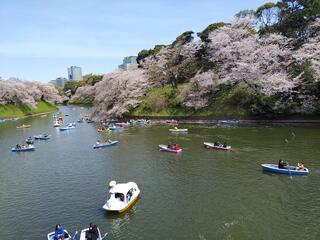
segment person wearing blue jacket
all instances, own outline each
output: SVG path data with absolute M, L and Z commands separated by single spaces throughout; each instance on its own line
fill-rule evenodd
M 64 240 L 64 228 L 59 224 L 57 224 L 55 228 L 55 232 L 54 239 L 57 240 Z

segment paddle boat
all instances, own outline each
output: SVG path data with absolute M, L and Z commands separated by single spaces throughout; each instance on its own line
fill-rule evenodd
M 65 131 L 75 129 L 75 126 L 69 126 L 69 125 L 65 127 L 61 127 L 60 130 L 61 131 Z
M 226 147 L 222 144 L 217 145 L 214 143 L 204 142 L 204 147 L 207 149 L 218 150 L 222 150 L 226 151 L 231 150 L 231 146 L 227 145 Z
M 29 144 L 33 144 L 34 142 L 34 141 L 33 137 L 29 136 L 26 140 L 26 143 Z
M 76 238 L 76 236 L 78 232 L 75 232 L 74 236 L 73 237 L 69 234 L 67 230 L 64 229 L 64 240 L 75 240 Z M 47 239 L 48 240 L 56 240 L 55 236 L 55 232 L 50 232 L 49 234 L 48 232 Z
M 23 124 L 20 126 L 15 127 L 18 129 L 31 128 L 31 125 L 27 125 Z
M 296 167 L 294 166 L 286 166 L 283 168 L 279 168 L 277 164 L 261 164 L 262 170 L 268 172 L 284 174 L 293 175 L 308 175 L 309 173 L 309 172 L 308 168 L 304 168 L 304 170 L 296 170 Z
M 169 129 L 169 132 L 172 133 L 188 133 L 188 129 L 179 129 L 176 127 L 172 129 Z
M 79 240 L 90 240 L 92 239 L 101 240 L 105 239 L 108 234 L 107 232 L 103 237 L 101 237 L 101 233 L 99 227 L 93 227 L 95 226 L 94 224 L 92 228 L 81 229 L 80 236 Z
M 51 135 L 45 134 L 41 134 L 39 135 L 35 135 L 34 138 L 36 140 L 46 140 L 50 139 Z
M 124 183 L 117 184 L 114 180 L 109 183 L 109 192 L 107 202 L 103 205 L 103 209 L 107 210 L 105 211 L 123 212 L 128 209 L 135 204 L 138 199 L 140 192 L 140 191 L 136 183 L 132 182 Z
M 159 145 L 160 151 L 164 151 L 174 153 L 181 153 L 182 151 L 182 149 L 180 148 L 177 150 L 173 149 L 168 147 L 168 145 Z
M 0 123 L 3 123 L 7 120 L 4 119 L 0 119 Z
M 57 120 L 55 121 L 54 122 L 53 127 L 60 127 L 61 125 L 59 121 Z
M 225 125 L 235 125 L 241 123 L 239 121 L 225 120 L 222 120 L 218 121 L 218 124 Z
M 109 141 L 111 142 L 106 142 L 93 145 L 93 148 L 96 149 L 107 147 L 116 145 L 118 142 L 119 141 Z
M 20 146 L 19 143 L 16 147 L 11 149 L 12 152 L 23 152 L 30 151 L 34 151 L 35 149 L 34 145 L 28 144 L 30 145 L 25 146 L 25 145 Z

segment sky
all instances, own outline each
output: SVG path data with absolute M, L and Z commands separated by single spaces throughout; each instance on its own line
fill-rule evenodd
M 67 77 L 67 68 L 72 65 L 81 66 L 83 74 L 93 73 L 98 74 L 109 72 L 117 68 L 125 56 L 136 55 L 140 50 L 152 48 L 155 44 L 171 44 L 177 36 L 186 31 L 191 30 L 198 33 L 211 23 L 223 21 L 227 22 L 231 20 L 233 15 L 241 10 L 248 9 L 255 9 L 268 0 L 121 0 L 4 0 L 0 0 L 0 76 L 4 79 L 11 77 L 17 77 L 21 79 L 47 82 L 58 77 Z

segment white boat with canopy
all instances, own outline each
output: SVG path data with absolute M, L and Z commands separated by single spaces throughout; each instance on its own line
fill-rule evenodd
M 103 209 L 109 211 L 122 212 L 133 206 L 138 199 L 139 195 L 140 195 L 140 191 L 136 183 L 132 182 L 125 183 L 121 183 L 117 184 L 114 180 L 109 183 L 109 192 L 107 202 L 103 205 Z

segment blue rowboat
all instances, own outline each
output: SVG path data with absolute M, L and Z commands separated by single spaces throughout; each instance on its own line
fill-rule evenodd
M 28 146 L 30 147 L 20 148 L 12 148 L 11 151 L 14 152 L 19 152 L 34 151 L 35 149 L 36 148 L 32 145 Z
M 97 145 L 96 143 L 93 147 L 95 149 L 97 149 L 107 147 L 116 145 L 118 142 L 119 141 L 111 141 L 113 142 L 106 143 L 102 143 Z
M 64 127 L 60 128 L 60 131 L 65 131 L 75 129 L 75 127 L 73 126 L 66 126 L 68 127 Z
M 293 166 L 288 166 L 282 169 L 283 168 L 278 168 L 278 165 L 276 164 L 261 164 L 262 170 L 264 171 L 276 173 L 292 175 L 308 175 L 309 171 L 306 167 L 304 170 L 295 170 L 295 167 Z
M 241 123 L 238 121 L 232 121 L 226 120 L 222 120 L 217 122 L 220 124 L 225 125 L 235 125 Z

